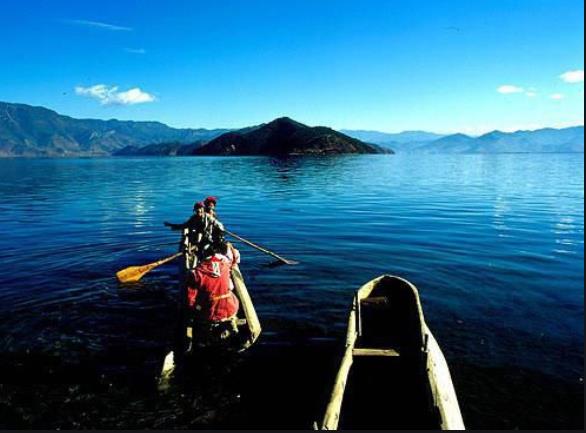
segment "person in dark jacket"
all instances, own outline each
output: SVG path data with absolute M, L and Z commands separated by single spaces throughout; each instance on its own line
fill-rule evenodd
M 222 223 L 213 216 L 206 212 L 206 206 L 205 202 L 197 202 L 194 206 L 194 214 L 184 224 L 175 224 L 167 222 L 164 223 L 165 226 L 177 231 L 182 230 L 188 230 L 187 235 L 189 239 L 189 244 L 195 247 L 198 260 L 204 259 L 210 250 L 211 246 L 219 242 L 223 241 L 224 235 L 224 227 Z M 213 197 L 209 197 L 205 200 L 214 199 Z M 215 210 L 215 205 L 211 208 Z M 193 266 L 198 265 L 195 262 Z
M 206 214 L 207 214 L 215 218 L 217 218 L 216 208 L 217 206 L 217 201 L 218 201 L 217 197 L 212 196 L 208 196 L 204 201 L 205 210 Z
M 210 242 L 217 244 L 225 241 L 224 237 L 225 231 L 223 224 L 218 220 L 217 211 L 216 212 L 218 199 L 213 196 L 209 196 L 204 200 L 205 212 L 210 219 L 213 223 L 209 229 L 209 238 Z
M 185 223 L 179 224 L 175 224 L 168 222 L 164 222 L 165 226 L 170 228 L 175 231 L 189 229 L 190 235 L 193 234 L 203 235 L 204 231 L 205 231 L 206 221 L 205 205 L 201 202 L 196 202 L 193 209 L 193 214 Z M 201 236 L 192 239 L 197 242 L 194 243 L 198 244 L 201 240 Z

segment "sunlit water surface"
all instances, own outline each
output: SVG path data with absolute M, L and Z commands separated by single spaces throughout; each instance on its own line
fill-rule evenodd
M 0 426 L 77 427 L 188 427 L 224 425 L 259 425 L 255 415 L 230 418 L 246 395 L 246 386 L 234 393 L 236 399 L 228 405 L 221 390 L 211 397 L 191 383 L 161 396 L 151 389 L 173 334 L 177 299 L 177 267 L 172 265 L 155 270 L 137 287 L 120 287 L 112 275 L 125 266 L 148 263 L 173 253 L 176 235 L 163 228 L 163 221 L 181 222 L 189 216 L 193 202 L 211 194 L 219 196 L 219 215 L 229 229 L 302 264 L 298 266 L 271 267 L 271 258 L 242 245 L 242 268 L 264 329 L 255 365 L 269 364 L 262 348 L 272 355 L 286 349 L 289 357 L 305 364 L 311 350 L 324 351 L 323 359 L 335 359 L 335 348 L 345 330 L 345 320 L 352 293 L 363 283 L 386 272 L 406 277 L 419 287 L 426 318 L 451 365 L 466 423 L 472 427 L 582 426 L 584 307 L 584 155 L 393 156 L 274 159 L 264 158 L 193 158 L 0 160 L 0 354 L 6 367 L 1 370 Z M 315 399 L 305 412 L 294 408 L 282 418 L 280 427 L 303 426 L 318 417 L 323 398 L 334 374 L 332 361 L 324 361 L 327 368 L 308 379 L 307 399 Z M 275 371 L 254 380 L 278 398 L 289 391 L 272 382 L 279 376 Z M 58 414 L 52 410 L 66 401 L 73 402 Z M 125 408 L 113 414 L 114 401 Z M 37 383 L 36 392 L 22 384 Z

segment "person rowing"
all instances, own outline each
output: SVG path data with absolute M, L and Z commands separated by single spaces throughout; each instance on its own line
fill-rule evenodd
M 209 196 L 204 200 L 205 212 L 208 215 L 212 217 L 217 218 L 216 207 L 217 209 L 217 201 L 218 201 L 217 197 L 211 196 Z
M 206 217 L 205 206 L 203 202 L 198 202 L 194 204 L 193 210 L 193 214 L 185 223 L 179 224 L 175 224 L 165 221 L 164 225 L 176 231 L 187 229 L 193 232 L 197 232 L 197 231 L 202 229 Z
M 184 224 L 175 224 L 168 222 L 164 222 L 165 226 L 177 231 L 181 230 L 185 231 L 190 245 L 194 246 L 196 254 L 193 256 L 197 259 L 189 265 L 190 268 L 195 268 L 198 262 L 202 259 L 207 256 L 210 249 L 213 244 L 223 241 L 225 229 L 223 224 L 215 217 L 215 205 L 213 205 L 213 214 L 207 213 L 205 202 L 198 202 L 194 204 L 193 214 Z
M 208 196 L 204 201 L 205 213 L 211 222 L 211 223 L 207 228 L 206 236 L 208 237 L 208 241 L 213 244 L 215 243 L 219 244 L 225 241 L 225 235 L 226 231 L 224 225 L 218 220 L 217 211 L 216 213 L 218 199 L 213 196 Z

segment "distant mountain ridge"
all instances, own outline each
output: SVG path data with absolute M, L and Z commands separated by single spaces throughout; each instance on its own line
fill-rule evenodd
M 512 133 L 497 131 L 490 132 L 479 137 L 472 137 L 462 134 L 457 134 L 445 137 L 435 141 L 417 146 L 413 151 L 419 153 L 462 153 L 483 154 L 506 153 L 584 153 L 584 126 L 559 129 L 548 128 L 534 131 L 519 131 Z
M 253 130 L 244 132 L 240 131 L 227 133 L 215 139 L 194 151 L 195 155 L 227 155 L 241 156 L 264 155 L 278 156 L 293 155 L 326 155 L 349 154 L 374 154 L 393 153 L 392 151 L 373 144 L 368 144 L 326 127 L 310 127 L 285 117 L 280 118 Z
M 187 156 L 192 155 L 196 148 L 200 147 L 206 144 L 209 141 L 197 141 L 190 144 L 184 144 L 179 142 L 161 143 L 157 143 L 141 147 L 139 146 L 127 146 L 113 153 L 113 156 Z
M 260 152 L 297 154 L 379 153 L 389 148 L 399 153 L 546 153 L 565 152 L 584 153 L 584 126 L 561 129 L 547 128 L 535 131 L 519 131 L 512 133 L 496 131 L 477 137 L 459 134 L 445 136 L 423 131 L 411 131 L 395 134 L 372 131 L 343 130 L 339 132 L 323 127 L 311 128 L 287 118 L 276 119 L 283 122 L 284 127 L 275 132 L 275 122 L 237 130 L 229 129 L 176 129 L 159 122 L 143 122 L 108 120 L 76 119 L 42 107 L 0 102 L 0 157 L 57 157 L 131 155 L 166 156 L 204 154 L 254 154 Z M 288 136 L 287 128 L 296 130 Z
M 169 142 L 157 143 L 145 146 L 127 146 L 113 153 L 113 156 L 193 156 L 196 150 L 210 142 L 212 140 L 200 140 L 195 142 L 186 144 L 179 142 Z M 246 133 L 262 127 L 264 124 L 262 125 L 254 126 L 236 130 L 222 130 L 226 132 L 220 135 L 231 133 Z
M 383 139 L 384 141 L 374 143 L 384 146 L 391 146 L 397 153 L 454 154 L 527 153 L 584 153 L 584 126 L 577 126 L 562 129 L 546 128 L 533 131 L 519 131 L 510 133 L 495 131 L 476 137 L 463 134 L 456 134 L 445 136 L 436 135 L 439 138 L 432 139 L 434 134 L 422 132 L 394 134 L 378 133 L 374 131 L 348 131 L 357 136 L 365 137 L 367 132 L 373 138 Z M 395 137 L 395 141 L 386 141 L 390 137 Z
M 376 131 L 360 130 L 341 130 L 340 132 L 363 141 L 383 145 L 390 145 L 403 144 L 416 142 L 420 142 L 420 143 L 433 141 L 445 137 L 444 135 L 423 131 L 406 131 L 398 133 L 388 133 Z
M 210 130 L 202 129 L 176 129 L 159 122 L 141 122 L 109 120 L 76 119 L 58 114 L 54 111 L 41 107 L 35 107 L 23 104 L 15 104 L 0 102 L 0 156 L 105 156 L 110 155 L 126 147 L 140 147 L 161 143 L 175 142 L 183 144 L 189 144 L 197 142 L 206 142 L 230 130 L 227 129 Z

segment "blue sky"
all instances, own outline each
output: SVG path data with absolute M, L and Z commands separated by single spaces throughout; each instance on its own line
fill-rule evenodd
M 511 130 L 584 124 L 584 4 L 582 0 L 360 0 L 224 0 L 216 2 L 193 0 L 99 0 L 27 0 L 2 2 L 0 14 L 0 100 L 46 106 L 73 117 L 157 120 L 178 127 L 244 127 L 286 115 L 311 125 L 390 131 L 421 129 L 433 131 L 479 133 L 495 129 Z

